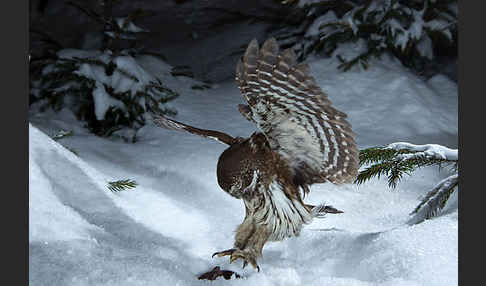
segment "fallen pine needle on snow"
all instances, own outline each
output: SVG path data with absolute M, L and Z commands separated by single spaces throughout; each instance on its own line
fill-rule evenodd
M 108 185 L 109 190 L 113 192 L 119 192 L 121 191 L 135 188 L 137 185 L 136 181 L 128 179 L 124 179 L 126 180 L 121 180 L 109 182 Z

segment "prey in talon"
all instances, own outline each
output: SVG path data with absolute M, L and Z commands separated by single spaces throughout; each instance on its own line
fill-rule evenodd
M 260 47 L 255 39 L 251 41 L 236 68 L 236 82 L 247 104 L 240 104 L 237 109 L 243 117 L 256 125 L 259 129 L 247 138 L 233 137 L 225 133 L 213 130 L 200 129 L 159 115 L 154 116 L 154 123 L 158 126 L 169 129 L 183 131 L 216 140 L 229 146 L 220 156 L 217 165 L 217 180 L 220 187 L 231 196 L 244 202 L 246 213 L 244 220 L 237 228 L 233 248 L 216 253 L 212 256 L 230 256 L 230 263 L 238 259 L 243 260 L 243 266 L 250 264 L 259 271 L 257 259 L 262 256 L 262 250 L 267 241 L 281 241 L 288 237 L 298 236 L 305 224 L 309 224 L 313 219 L 324 217 L 326 213 L 337 214 L 343 212 L 335 208 L 323 204 L 315 206 L 303 203 L 304 196 L 309 193 L 311 184 L 328 182 L 334 184 L 352 183 L 357 176 L 358 164 L 358 149 L 351 126 L 346 119 L 347 115 L 333 107 L 331 101 L 316 83 L 307 64 L 297 62 L 294 52 L 290 49 L 280 51 L 276 39 L 270 38 Z M 215 112 L 208 107 L 208 113 Z
M 234 272 L 230 270 L 221 270 L 219 266 L 216 266 L 210 271 L 200 275 L 198 278 L 200 280 L 214 280 L 219 277 L 222 276 L 224 279 L 229 280 L 234 273 L 235 277 L 236 278 L 241 278 L 241 276 L 235 272 Z

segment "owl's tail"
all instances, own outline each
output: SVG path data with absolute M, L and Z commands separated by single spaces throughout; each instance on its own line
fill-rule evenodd
M 305 205 L 310 208 L 311 208 L 311 214 L 313 218 L 324 218 L 327 213 L 336 214 L 343 213 L 343 211 L 337 209 L 332 206 L 328 205 L 325 205 L 324 203 L 316 206 L 310 205 Z

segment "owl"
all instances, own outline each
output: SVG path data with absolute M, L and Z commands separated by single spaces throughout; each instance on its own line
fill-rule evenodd
M 346 120 L 346 114 L 333 107 L 329 99 L 316 83 L 307 64 L 297 63 L 295 54 L 290 48 L 280 52 L 276 39 L 270 38 L 260 47 L 255 39 L 250 42 L 243 57 L 239 61 L 236 68 L 236 82 L 248 105 L 238 104 L 238 109 L 244 118 L 256 124 L 258 131 L 247 138 L 236 137 L 217 131 L 200 129 L 167 118 L 161 115 L 154 116 L 154 123 L 158 126 L 165 128 L 184 131 L 214 139 L 228 146 L 219 157 L 217 168 L 217 180 L 220 187 L 230 195 L 244 202 L 246 213 L 244 220 L 237 228 L 233 248 L 214 253 L 213 257 L 230 256 L 230 263 L 241 258 L 244 267 L 249 264 L 259 271 L 257 260 L 262 254 L 263 247 L 267 241 L 281 241 L 288 237 L 298 236 L 303 226 L 326 213 L 340 213 L 334 207 L 321 205 L 315 206 L 304 203 L 303 198 L 309 193 L 311 184 L 329 182 L 335 184 L 350 183 L 356 178 L 358 167 L 358 151 L 351 125 Z

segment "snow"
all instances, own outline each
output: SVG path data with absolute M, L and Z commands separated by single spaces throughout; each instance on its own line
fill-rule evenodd
M 424 25 L 423 16 L 424 11 L 416 12 L 418 11 L 413 10 L 412 17 L 413 15 L 413 19 L 412 23 L 408 29 L 405 29 L 402 23 L 400 23 L 397 19 L 393 18 L 387 21 L 385 25 L 389 27 L 390 31 L 392 37 L 397 36 L 393 44 L 396 47 L 400 47 L 403 52 L 407 45 L 410 40 L 414 41 L 418 41 L 424 36 L 423 29 Z
M 153 83 L 157 82 L 157 77 L 146 70 L 141 63 L 131 56 L 123 55 L 112 57 L 110 50 L 104 53 L 95 50 L 91 51 L 72 49 L 63 49 L 57 53 L 60 58 L 67 59 L 79 58 L 84 59 L 97 60 L 106 64 L 113 60 L 117 67 L 111 75 L 107 75 L 103 66 L 89 63 L 84 63 L 80 64 L 79 68 L 75 73 L 95 81 L 95 86 L 93 92 L 93 99 L 95 106 L 95 115 L 98 120 L 103 120 L 107 111 L 111 107 L 116 107 L 123 111 L 128 112 L 125 104 L 121 101 L 111 96 L 105 88 L 105 86 L 112 88 L 115 93 L 122 93 L 129 92 L 133 98 L 139 92 L 145 91 L 145 87 Z M 172 67 L 166 63 L 158 61 L 159 66 L 157 70 L 165 79 L 170 72 Z M 145 99 L 142 97 L 137 99 L 141 107 L 145 109 Z M 147 92 L 154 96 L 159 96 L 152 91 Z M 67 89 L 69 85 L 61 86 L 61 89 Z M 50 67 L 47 67 L 43 72 L 48 72 Z
M 148 32 L 148 31 L 135 25 L 128 17 L 117 17 L 114 19 L 121 33 L 115 34 L 115 33 L 111 31 L 107 31 L 104 33 L 112 38 L 116 38 L 118 37 L 122 39 L 133 40 L 137 39 L 136 38 L 135 33 Z
M 395 59 L 385 54 L 380 60 L 372 58 L 368 69 L 364 72 L 358 65 L 349 72 L 336 71 L 340 61 L 329 59 L 309 62 L 318 83 L 329 96 L 333 104 L 347 113 L 354 130 L 358 130 L 357 142 L 361 148 L 368 147 L 400 141 L 411 142 L 418 144 L 441 143 L 449 147 L 457 147 L 458 124 L 457 85 L 443 75 L 434 77 L 425 82 L 407 70 Z M 340 55 L 347 59 L 357 56 L 362 50 L 362 46 L 350 44 L 343 44 L 333 55 Z
M 363 185 L 314 184 L 304 202 L 317 205 L 325 203 L 345 212 L 341 214 L 329 214 L 304 227 L 300 236 L 266 244 L 259 262 L 262 271 L 258 273 L 250 267 L 242 270 L 240 261 L 230 264 L 227 258 L 211 258 L 212 253 L 233 247 L 235 227 L 244 219 L 244 204 L 220 190 L 216 177 L 216 163 L 225 145 L 186 133 L 162 129 L 149 123 L 138 131 L 136 144 L 126 143 L 118 138 L 104 139 L 90 134 L 69 110 L 36 112 L 36 103 L 31 107 L 29 133 L 29 285 L 340 285 L 353 286 L 390 285 L 458 285 L 458 221 L 457 204 L 453 202 L 441 216 L 412 226 L 408 225 L 409 213 L 420 203 L 420 198 L 448 175 L 447 171 L 429 167 L 417 170 L 412 177 L 404 177 L 395 190 L 388 189 L 386 180 L 373 179 Z M 359 149 L 402 141 L 417 144 L 439 144 L 448 148 L 457 148 L 457 86 L 442 75 L 425 82 L 408 71 L 395 60 L 384 56 L 382 60 L 373 62 L 367 72 L 357 68 L 345 73 L 337 69 L 339 61 L 332 57 L 327 59 L 309 58 L 310 68 L 317 81 L 337 108 L 346 112 L 356 134 Z M 196 80 L 170 76 L 169 68 L 152 56 L 135 59 L 152 76 L 157 76 L 170 88 L 177 90 L 182 95 L 169 104 L 178 110 L 177 120 L 201 128 L 223 131 L 233 136 L 249 136 L 256 127 L 237 112 L 237 104 L 244 103 L 234 81 L 224 82 L 209 90 L 194 90 L 190 88 Z M 197 276 L 217 266 L 239 272 L 244 279 L 225 280 L 220 278 L 213 282 L 198 281 Z M 108 191 L 107 182 L 122 179 L 134 179 L 138 184 L 135 189 L 114 193 Z M 54 141 L 48 136 L 62 130 L 73 130 L 73 135 Z M 337 52 L 351 54 L 354 50 L 343 45 Z M 77 156 L 62 146 L 75 150 Z
M 425 57 L 431 60 L 433 57 L 434 56 L 433 51 L 432 41 L 428 35 L 429 34 L 424 34 L 423 36 L 417 44 L 416 47 L 421 56 Z
M 400 150 L 404 149 L 412 151 L 417 153 L 409 154 L 402 154 L 402 156 L 407 157 L 406 155 L 416 155 L 418 154 L 439 159 L 443 159 L 447 160 L 456 161 L 458 160 L 458 149 L 452 149 L 436 144 L 431 144 L 417 145 L 406 142 L 397 142 L 390 144 L 386 147 L 395 150 Z
M 427 194 L 423 200 L 411 214 L 412 216 L 408 222 L 410 224 L 414 224 L 419 223 L 432 216 L 432 214 L 438 214 L 444 211 L 440 209 L 441 203 L 445 200 L 443 198 L 456 193 L 459 177 L 457 173 L 446 178 L 441 181 Z M 455 199 L 449 200 L 445 203 L 444 208 L 450 207 L 452 202 L 457 203 L 457 196 Z
M 120 29 L 125 32 L 139 33 L 140 32 L 145 32 L 147 31 L 143 29 L 134 24 L 128 17 L 118 17 L 114 19 Z
M 114 98 L 109 95 L 104 87 L 101 82 L 97 81 L 95 84 L 95 87 L 92 94 L 94 103 L 95 113 L 97 120 L 104 120 L 107 110 L 111 107 L 116 107 L 122 110 L 125 110 L 125 106 L 121 101 Z
M 320 29 L 321 25 L 323 25 L 332 22 L 336 22 L 338 19 L 335 13 L 332 10 L 316 18 L 311 25 L 310 25 L 305 34 L 305 37 L 317 36 L 321 33 L 326 33 L 328 29 L 324 28 Z
M 343 24 L 352 31 L 355 36 L 358 34 L 359 27 L 363 24 L 365 33 L 370 29 L 365 27 L 371 23 L 380 26 L 378 33 L 368 35 L 369 39 L 375 40 L 380 44 L 379 48 L 384 47 L 388 44 L 404 52 L 411 44 L 416 43 L 415 47 L 421 56 L 431 59 L 434 57 L 432 41 L 428 34 L 428 31 L 436 31 L 442 33 L 448 40 L 452 42 L 452 26 L 458 24 L 453 16 L 444 12 L 439 12 L 439 16 L 434 19 L 427 22 L 424 21 L 424 14 L 428 7 L 427 1 L 422 10 L 415 10 L 397 2 L 376 0 L 371 2 L 367 1 L 356 4 L 340 19 L 336 18 L 335 14 L 329 12 L 319 17 L 318 16 L 306 31 L 305 38 L 311 38 L 316 35 L 321 35 L 321 41 L 333 34 L 337 33 L 337 29 L 328 27 L 319 30 L 320 26 L 327 23 L 338 23 Z M 457 7 L 451 5 L 448 9 L 450 13 L 457 15 Z M 300 1 L 299 6 L 307 5 L 315 1 Z M 403 17 L 409 18 L 411 23 L 405 23 Z M 391 11 L 397 15 L 389 17 Z M 314 38 L 309 40 L 315 42 Z M 313 10 L 308 11 L 311 14 Z M 400 15 L 404 17 L 396 16 Z
M 448 39 L 448 40 L 452 42 L 453 40 L 452 34 L 451 34 L 450 30 L 446 29 L 452 25 L 456 24 L 456 22 L 454 22 L 450 23 L 444 20 L 439 19 L 435 19 L 425 23 L 425 26 L 430 29 L 433 30 L 437 30 L 442 32 Z
M 298 2 L 297 6 L 299 7 L 303 7 L 309 5 L 321 2 L 321 0 L 297 0 Z

